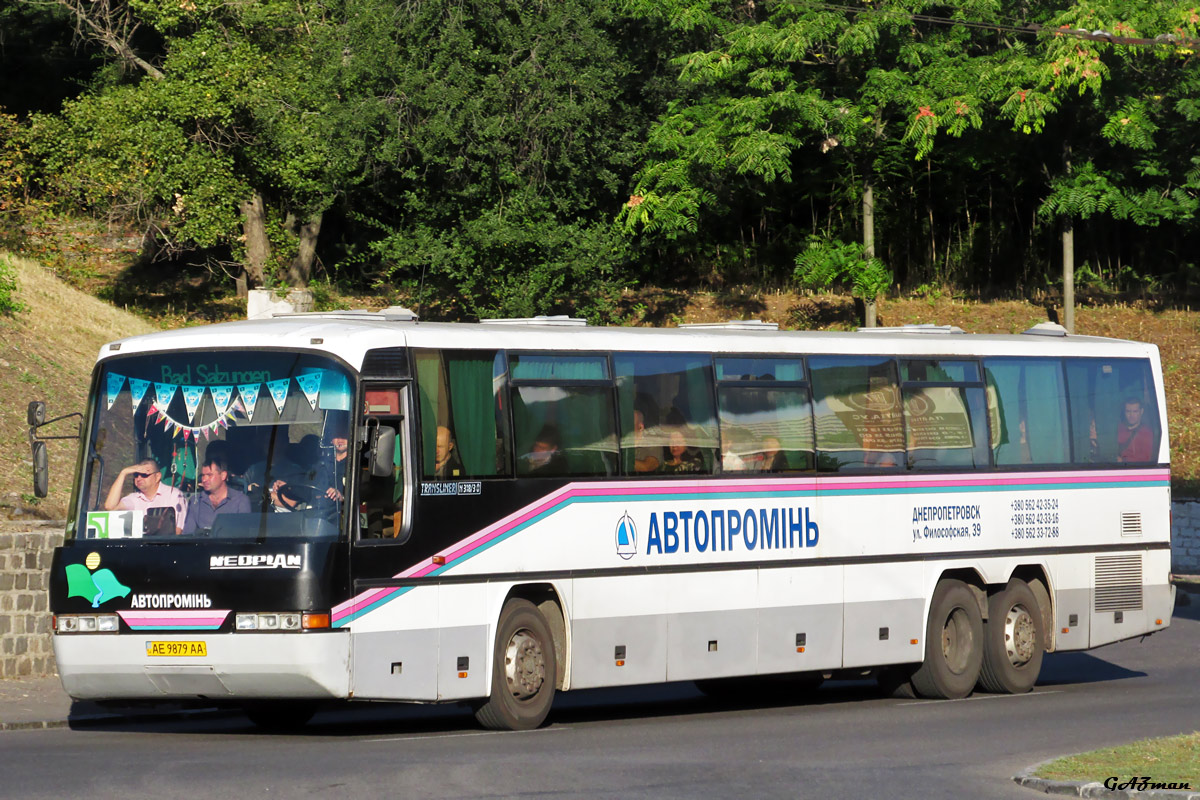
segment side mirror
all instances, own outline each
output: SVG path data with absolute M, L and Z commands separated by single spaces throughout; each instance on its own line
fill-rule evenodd
M 41 425 L 45 422 L 46 408 L 45 402 L 41 401 L 32 401 L 28 404 L 27 411 L 27 422 L 30 427 L 36 427 Z
M 376 477 L 387 477 L 393 475 L 395 454 L 396 436 L 395 429 L 381 425 L 377 430 L 371 453 L 371 476 Z
M 46 444 L 42 441 L 33 441 L 32 446 L 34 495 L 39 498 L 45 498 L 48 494 L 48 458 Z

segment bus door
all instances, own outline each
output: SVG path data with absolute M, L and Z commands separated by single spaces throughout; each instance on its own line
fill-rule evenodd
M 392 580 L 412 557 L 409 545 L 412 531 L 414 482 L 412 391 L 409 383 L 386 384 L 371 382 L 365 384 L 363 425 L 360 429 L 362 465 L 356 490 L 357 518 L 352 528 L 351 551 L 351 599 L 341 618 L 351 631 L 351 696 L 360 699 L 414 699 L 412 681 L 399 679 L 406 674 L 404 661 L 408 659 L 407 677 L 412 677 L 417 669 L 407 653 L 413 650 L 403 629 L 403 622 L 392 618 L 395 610 L 388 607 L 399 593 Z M 436 663 L 437 644 L 435 640 L 427 652 Z

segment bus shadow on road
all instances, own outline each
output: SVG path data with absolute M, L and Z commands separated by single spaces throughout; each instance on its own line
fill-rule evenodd
M 1094 654 L 1080 651 L 1046 654 L 1038 682 L 1039 687 L 1075 684 L 1085 684 L 1134 678 L 1145 677 L 1147 673 L 1135 670 L 1131 670 L 1103 659 Z

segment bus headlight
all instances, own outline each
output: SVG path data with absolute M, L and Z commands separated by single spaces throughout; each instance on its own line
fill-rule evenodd
M 60 634 L 89 633 L 115 633 L 119 631 L 119 618 L 116 614 L 82 615 L 71 614 L 69 615 L 55 615 L 53 619 L 55 632 Z
M 293 612 L 281 613 L 274 612 L 264 613 L 238 613 L 235 617 L 235 629 L 239 631 L 296 631 L 301 630 L 301 624 L 302 614 Z

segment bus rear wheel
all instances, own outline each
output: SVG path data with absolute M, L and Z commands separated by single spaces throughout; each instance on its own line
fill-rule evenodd
M 979 677 L 983 656 L 983 625 L 978 603 L 966 584 L 958 580 L 945 580 L 940 582 L 934 592 L 930 607 L 927 628 L 924 661 L 912 675 L 911 682 L 917 694 L 927 698 L 957 699 L 969 696 Z
M 1045 635 L 1041 609 L 1029 585 L 1023 581 L 1014 579 L 1002 590 L 989 598 L 989 618 L 984 629 L 985 643 L 979 685 L 984 691 L 1015 694 L 1029 692 L 1036 683 L 1041 667 L 1045 645 Z
M 529 730 L 539 727 L 547 718 L 553 702 L 557 669 L 554 643 L 550 629 L 544 617 L 531 602 L 521 599 L 511 599 L 503 607 L 498 624 L 493 663 L 491 690 L 488 700 L 475 711 L 476 718 L 483 727 L 495 730 Z

